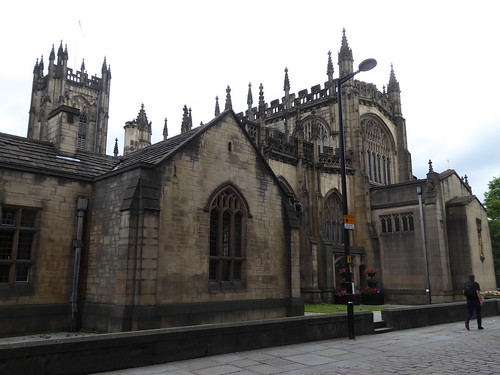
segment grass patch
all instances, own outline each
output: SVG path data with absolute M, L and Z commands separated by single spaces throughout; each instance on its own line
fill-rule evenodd
M 347 312 L 347 306 L 338 304 L 327 304 L 321 303 L 323 304 L 304 304 L 305 312 L 310 313 L 323 313 L 327 314 L 340 313 Z M 380 311 L 384 309 L 384 305 L 354 305 L 354 311 Z

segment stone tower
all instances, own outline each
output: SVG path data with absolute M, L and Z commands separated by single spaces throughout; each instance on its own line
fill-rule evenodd
M 144 148 L 151 145 L 151 137 L 152 133 L 151 126 L 152 122 L 149 122 L 144 108 L 144 104 L 143 103 L 136 119 L 135 120 L 126 122 L 124 127 L 125 133 L 124 155 L 128 154 L 136 150 Z
M 44 66 L 43 57 L 34 65 L 32 91 L 27 138 L 52 142 L 61 154 L 72 155 L 81 150 L 99 154 L 106 154 L 106 149 L 109 108 L 109 100 L 111 72 L 104 59 L 101 71 L 102 77 L 90 76 L 86 72 L 84 60 L 79 71 L 75 71 L 67 66 L 68 60 L 67 46 L 63 49 L 61 42 L 56 55 L 53 45 L 49 58 L 48 72 L 44 76 Z

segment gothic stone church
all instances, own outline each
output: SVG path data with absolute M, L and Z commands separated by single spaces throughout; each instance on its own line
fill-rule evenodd
M 87 75 L 84 64 L 78 72 L 68 67 L 68 50 L 62 46 L 50 53 L 47 73 L 42 59 L 35 64 L 27 138 L 0 133 L 0 334 L 83 328 L 109 332 L 303 315 L 304 302 L 334 302 L 335 292 L 343 288 L 344 242 L 338 112 L 338 96 L 331 53 L 326 62 L 327 82 L 292 94 L 289 76 L 285 69 L 283 98 L 265 102 L 262 84 L 255 107 L 250 85 L 246 111 L 234 112 L 228 87 L 224 112 L 216 103 L 214 120 L 193 129 L 190 110 L 184 109 L 181 134 L 169 138 L 165 123 L 164 140 L 151 145 L 151 124 L 142 105 L 137 118 L 125 124 L 124 155 L 106 155 L 111 73 L 105 59 L 100 77 Z M 475 273 L 484 290 L 496 287 L 486 212 L 465 180 L 452 170 L 436 173 L 429 162 L 429 173 L 422 180 L 413 177 L 399 87 L 392 67 L 387 90 L 379 91 L 375 85 L 352 79 L 341 86 L 345 135 L 348 206 L 355 219 L 355 230 L 349 230 L 353 277 L 357 290 L 367 286 L 366 269 L 379 269 L 374 281 L 385 293 L 386 302 L 412 304 L 428 303 L 428 285 L 433 303 L 463 300 L 462 287 L 467 274 Z M 338 57 L 338 77 L 353 73 L 354 60 L 344 32 Z

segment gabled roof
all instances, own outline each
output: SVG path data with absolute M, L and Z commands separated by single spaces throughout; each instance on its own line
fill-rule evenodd
M 79 152 L 73 157 L 67 157 L 59 154 L 52 143 L 27 139 L 27 138 L 0 133 L 0 168 L 11 168 L 29 170 L 35 172 L 43 172 L 51 174 L 63 176 L 69 176 L 80 179 L 91 179 L 109 171 L 118 163 L 118 159 L 114 157 L 106 155 L 101 155 L 85 152 Z
M 113 168 L 113 171 L 117 171 L 136 166 L 140 164 L 144 165 L 144 164 L 153 166 L 169 158 L 190 141 L 220 121 L 228 115 L 232 115 L 237 123 L 238 121 L 232 109 L 222 112 L 222 113 L 207 124 L 196 127 L 185 133 L 183 133 L 168 139 L 154 144 L 142 149 L 133 152 L 120 158 L 120 163 Z
M 115 171 L 122 171 L 128 168 L 147 165 L 154 166 L 173 155 L 177 151 L 191 140 L 221 120 L 228 115 L 232 115 L 236 122 L 238 121 L 232 110 L 227 110 L 208 123 L 181 134 L 118 158 L 107 155 L 101 155 L 80 151 L 73 157 L 60 155 L 52 143 L 28 139 L 23 137 L 0 133 L 0 167 L 30 170 L 34 172 L 45 172 L 50 174 L 70 176 L 74 178 L 85 179 L 93 179 Z

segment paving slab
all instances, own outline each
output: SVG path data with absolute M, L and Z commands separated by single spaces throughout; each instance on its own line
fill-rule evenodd
M 328 340 L 234 353 L 131 369 L 99 373 L 101 375 L 207 375 L 215 374 L 248 375 L 282 374 L 291 375 L 418 375 L 457 375 L 473 373 L 487 375 L 500 374 L 500 316 L 483 318 L 484 331 L 477 330 L 477 326 L 471 324 L 471 331 L 466 331 L 463 322 L 458 322 L 372 335 L 358 336 L 354 341 L 346 338 Z

